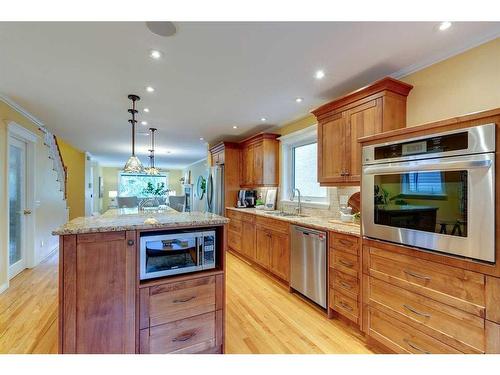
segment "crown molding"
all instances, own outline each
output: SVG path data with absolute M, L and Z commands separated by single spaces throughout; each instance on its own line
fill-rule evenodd
M 44 124 L 44 123 L 37 118 L 21 106 L 6 96 L 1 94 L 0 95 L 0 100 L 2 101 L 17 112 L 27 118 L 34 123 L 39 127 L 41 131 L 45 132 L 49 132 Z
M 416 72 L 460 54 L 474 48 L 500 37 L 500 31 L 497 31 L 490 34 L 486 35 L 464 44 L 459 48 L 449 52 L 441 54 L 437 54 L 431 57 L 424 60 L 401 69 L 389 75 L 391 78 L 399 79 Z

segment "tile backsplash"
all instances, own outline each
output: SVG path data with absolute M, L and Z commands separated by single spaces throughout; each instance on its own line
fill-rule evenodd
M 329 209 L 321 208 L 316 208 L 304 206 L 302 208 L 302 212 L 307 215 L 323 217 L 336 218 L 340 218 L 340 203 L 343 196 L 346 201 L 352 194 L 360 191 L 360 186 L 352 186 L 348 187 L 329 187 L 328 190 L 330 201 Z M 297 205 L 296 202 L 292 203 L 280 203 L 280 192 L 278 188 L 278 196 L 277 209 L 281 209 L 283 205 L 283 210 L 287 212 L 292 212 Z M 264 188 L 257 189 L 259 199 L 264 199 L 268 189 Z

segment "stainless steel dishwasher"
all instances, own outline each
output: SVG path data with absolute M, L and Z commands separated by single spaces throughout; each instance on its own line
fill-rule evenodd
M 324 308 L 327 308 L 327 283 L 326 242 L 327 236 L 325 232 L 310 229 L 298 226 L 292 226 L 291 241 L 291 288 L 302 294 Z

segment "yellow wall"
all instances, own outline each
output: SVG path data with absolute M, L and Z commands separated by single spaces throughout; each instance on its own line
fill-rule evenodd
M 109 191 L 118 191 L 118 187 L 119 173 L 123 168 L 109 167 L 103 167 L 102 170 L 103 183 L 104 189 L 103 204 L 102 213 L 108 210 L 110 204 Z
M 408 97 L 407 106 L 407 126 L 412 126 L 474 112 L 500 107 L 500 37 L 489 42 L 404 77 L 400 80 L 415 86 Z
M 70 144 L 60 138 L 57 138 L 58 144 L 62 155 L 63 163 L 67 169 L 67 199 L 70 219 L 85 216 L 85 153 L 77 149 Z
M 35 207 L 30 207 L 33 213 L 35 222 L 34 245 L 34 266 L 51 253 L 58 246 L 58 238 L 51 234 L 52 230 L 67 221 L 68 215 L 63 195 L 60 191 L 56 173 L 52 168 L 52 162 L 48 156 L 48 150 L 43 141 L 43 133 L 39 130 L 37 125 L 4 102 L 0 100 L 0 289 L 8 284 L 8 217 L 7 204 L 8 200 L 7 191 L 7 170 L 8 135 L 7 128 L 9 123 L 13 122 L 27 129 L 38 137 L 35 147 L 35 174 L 34 178 L 35 190 Z
M 500 107 L 500 38 L 471 49 L 399 79 L 414 86 L 407 99 L 407 126 L 413 126 L 478 111 L 486 110 Z M 283 125 L 278 131 L 282 135 L 303 129 L 316 123 L 315 117 L 310 114 L 298 120 Z

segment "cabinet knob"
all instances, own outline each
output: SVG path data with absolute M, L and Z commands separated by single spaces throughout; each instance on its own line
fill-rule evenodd
M 127 243 L 129 246 L 133 246 L 135 242 L 134 240 L 128 240 Z

